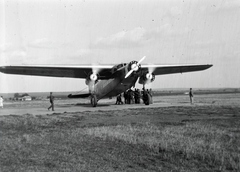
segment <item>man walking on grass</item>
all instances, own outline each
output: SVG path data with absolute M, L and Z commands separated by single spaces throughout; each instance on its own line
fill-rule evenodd
M 52 111 L 54 111 L 54 95 L 53 97 L 52 92 L 50 92 L 50 97 L 49 95 L 50 100 L 50 104 L 51 104 L 49 108 L 48 109 L 48 110 L 52 108 Z

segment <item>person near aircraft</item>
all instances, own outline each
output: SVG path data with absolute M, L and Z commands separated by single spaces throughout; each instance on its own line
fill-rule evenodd
M 190 99 L 190 103 L 193 104 L 194 102 L 193 97 L 193 93 L 192 88 L 190 88 L 189 95 Z
M 148 94 L 149 92 L 150 98 L 150 102 L 148 103 L 153 104 L 153 98 L 152 89 L 150 87 Z
M 3 108 L 3 97 L 1 95 L 0 100 L 0 107 Z
M 52 111 L 54 111 L 54 97 L 51 91 L 50 93 L 50 97 L 49 95 L 50 103 L 51 104 L 48 108 L 49 111 L 52 107 Z
M 150 97 L 148 89 L 146 91 L 145 88 L 143 88 L 142 94 L 142 98 L 145 105 L 149 105 L 150 103 Z
M 135 104 L 137 104 L 137 88 L 135 88 L 134 93 Z
M 128 96 L 127 91 L 124 91 L 123 95 L 124 99 L 124 103 L 127 104 Z
M 128 89 L 127 94 L 127 104 L 131 104 L 131 89 Z
M 148 89 L 146 89 L 146 98 L 149 104 L 151 104 L 151 101 L 150 94 Z
M 123 104 L 122 100 L 122 96 L 123 95 L 119 94 L 116 99 L 116 103 L 114 104 Z
M 138 93 L 138 104 L 142 103 L 141 102 L 140 99 L 141 101 L 141 96 L 140 89 L 137 89 Z
M 134 92 L 131 88 L 130 91 L 131 89 L 130 94 L 130 104 L 134 104 L 135 103 L 134 98 Z
M 140 94 L 139 89 L 135 89 L 134 95 L 135 101 L 136 104 L 140 104 Z

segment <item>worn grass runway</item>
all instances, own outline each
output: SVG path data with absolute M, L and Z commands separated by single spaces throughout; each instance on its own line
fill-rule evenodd
M 63 109 L 53 113 L 47 112 L 44 114 L 32 114 L 28 111 L 22 115 L 4 114 L 0 115 L 0 171 L 117 171 L 240 171 L 240 95 L 237 94 L 229 95 L 212 95 L 200 96 L 196 98 L 196 102 L 194 106 L 189 106 L 187 97 L 163 97 L 155 100 L 156 103 L 162 106 L 150 106 L 147 108 L 144 106 L 121 108 L 114 105 L 108 106 L 110 109 L 103 108 L 104 104 L 95 110 L 79 110 L 69 111 L 63 108 L 64 103 L 57 105 Z M 8 109 L 15 109 L 20 108 L 15 104 L 7 104 Z M 29 104 L 35 110 L 41 107 Z M 20 106 L 24 109 L 24 104 Z

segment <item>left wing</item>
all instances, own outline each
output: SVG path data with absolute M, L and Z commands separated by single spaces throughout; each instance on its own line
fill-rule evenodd
M 0 66 L 0 72 L 6 73 L 7 74 L 26 75 L 42 76 L 53 77 L 59 77 L 78 78 L 85 78 L 87 77 L 89 73 L 91 73 L 93 69 L 100 71 L 98 72 L 99 76 L 99 79 L 105 79 L 110 77 L 111 75 L 111 70 L 112 66 L 106 65 L 107 66 L 102 65 L 96 66 L 87 65 L 75 66 L 74 65 L 70 66 L 57 66 L 43 65 L 41 66 Z
M 189 72 L 205 70 L 213 66 L 214 65 L 207 64 L 205 65 L 142 65 L 141 69 L 144 71 L 148 71 L 154 73 L 156 75 L 172 74 L 176 73 L 180 73 Z

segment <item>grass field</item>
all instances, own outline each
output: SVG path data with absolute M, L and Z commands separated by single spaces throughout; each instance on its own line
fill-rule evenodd
M 178 107 L 166 107 L 150 108 L 132 109 L 104 111 L 91 111 L 68 113 L 57 113 L 49 115 L 38 115 L 34 116 L 30 114 L 18 115 L 10 115 L 0 116 L 0 171 L 103 171 L 194 171 L 240 171 L 240 106 L 235 101 L 240 99 L 239 97 L 234 99 L 235 104 L 231 105 L 232 98 L 230 95 L 228 98 L 222 99 L 220 103 Z M 205 102 L 212 102 L 213 97 L 207 96 Z

